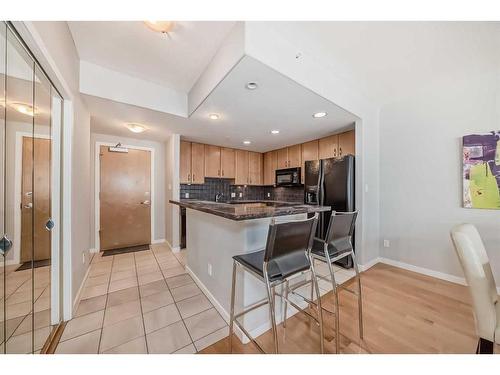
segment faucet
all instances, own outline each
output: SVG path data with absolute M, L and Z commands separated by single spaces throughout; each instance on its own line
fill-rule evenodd
M 223 193 L 217 193 L 215 196 L 215 202 L 219 202 L 220 198 L 223 196 Z

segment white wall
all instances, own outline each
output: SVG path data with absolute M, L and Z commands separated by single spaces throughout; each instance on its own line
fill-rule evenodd
M 166 241 L 173 250 L 178 250 L 180 243 L 180 236 L 179 231 L 180 227 L 179 212 L 179 207 L 168 202 L 171 200 L 178 200 L 180 196 L 179 161 L 180 159 L 180 135 L 173 133 L 165 143 L 165 190 L 165 213 L 166 235 Z
M 154 221 L 155 221 L 153 241 L 161 241 L 165 239 L 165 145 L 161 142 L 149 141 L 111 135 L 93 133 L 91 134 L 90 171 L 90 177 L 91 193 L 90 197 L 91 205 L 91 248 L 96 249 L 95 238 L 95 148 L 96 142 L 107 142 L 116 144 L 120 142 L 125 145 L 145 147 L 154 149 L 154 185 L 155 197 L 152 203 L 154 207 Z
M 380 182 L 381 200 L 380 207 L 381 239 L 390 239 L 390 248 L 381 248 L 381 256 L 394 260 L 431 270 L 460 277 L 463 276 L 449 237 L 450 229 L 456 224 L 468 222 L 477 226 L 485 242 L 497 284 L 500 283 L 500 211 L 462 209 L 462 182 L 461 139 L 463 135 L 500 129 L 500 79 L 498 59 L 490 54 L 474 54 L 474 68 L 465 72 L 459 68 L 460 74 L 441 75 L 439 80 L 423 82 L 421 87 L 416 88 L 411 96 L 402 98 L 382 108 L 380 115 Z

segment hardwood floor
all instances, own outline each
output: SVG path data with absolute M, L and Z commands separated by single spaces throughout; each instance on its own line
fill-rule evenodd
M 477 343 L 469 294 L 466 287 L 383 264 L 377 264 L 362 275 L 365 340 L 360 340 L 358 330 L 356 296 L 346 291 L 340 291 L 340 353 L 475 353 Z M 319 328 L 303 314 L 297 314 L 287 320 L 286 331 L 280 324 L 278 328 L 280 345 L 280 353 L 319 353 Z M 334 354 L 333 327 L 333 316 L 325 313 L 325 352 Z M 220 354 L 228 352 L 228 337 L 201 351 L 208 354 Z M 244 345 L 235 337 L 233 337 L 233 353 L 259 353 L 252 343 Z M 270 330 L 257 339 L 267 352 L 272 352 L 272 336 Z M 332 293 L 327 293 L 322 300 L 327 309 L 332 310 Z M 495 352 L 500 354 L 500 346 L 496 345 Z

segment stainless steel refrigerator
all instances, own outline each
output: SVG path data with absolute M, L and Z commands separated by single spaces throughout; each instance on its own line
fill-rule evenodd
M 355 211 L 354 176 L 355 157 L 351 155 L 347 155 L 341 158 L 333 158 L 316 161 L 306 161 L 304 174 L 304 200 L 306 204 L 330 206 L 334 211 L 345 212 Z M 324 238 L 327 227 L 331 216 L 331 212 L 325 212 L 320 215 L 317 232 L 318 237 Z M 353 263 L 349 257 L 338 263 L 344 267 L 351 268 Z

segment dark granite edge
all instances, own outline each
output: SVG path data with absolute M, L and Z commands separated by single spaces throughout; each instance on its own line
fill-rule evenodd
M 239 221 L 274 217 L 310 213 L 329 211 L 331 208 L 327 206 L 315 206 L 300 204 L 274 209 L 270 209 L 269 212 L 263 212 L 243 214 L 233 214 L 229 212 L 225 212 L 217 209 L 217 205 L 220 208 L 227 208 L 232 206 L 231 204 L 223 203 L 209 203 L 210 206 L 203 205 L 203 203 L 199 201 L 194 202 L 190 202 L 183 200 L 179 201 L 173 200 L 169 200 L 169 203 L 177 205 L 181 207 L 188 208 L 222 217 L 230 220 Z

